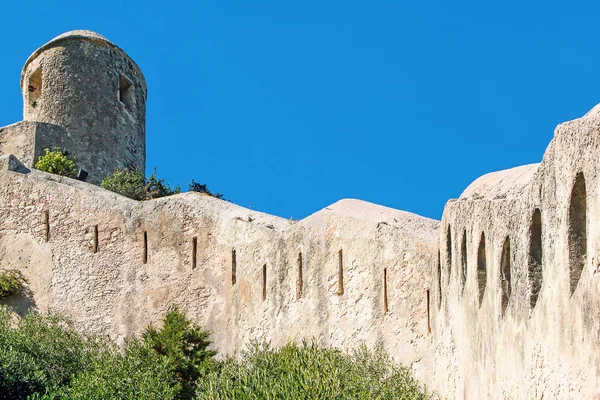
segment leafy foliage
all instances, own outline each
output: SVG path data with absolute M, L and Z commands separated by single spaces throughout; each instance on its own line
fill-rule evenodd
M 165 183 L 163 179 L 157 179 L 157 169 L 155 168 L 153 173 L 150 177 L 146 182 L 145 190 L 146 194 L 146 199 L 154 199 L 171 195 L 180 193 L 180 188 L 178 185 L 175 189 L 171 189 L 169 185 Z
M 208 350 L 210 333 L 202 330 L 188 319 L 176 308 L 172 308 L 165 317 L 163 326 L 158 330 L 152 327 L 148 328 L 143 335 L 144 341 L 165 360 L 167 369 L 172 372 L 175 378 L 182 385 L 178 398 L 185 399 L 193 399 L 196 381 L 206 373 L 212 364 L 212 359 L 216 352 Z
M 52 151 L 48 148 L 45 149 L 45 155 L 39 156 L 34 168 L 39 170 L 67 177 L 75 177 L 77 170 L 75 163 L 76 161 L 75 157 L 70 157 L 67 151 L 63 151 L 58 147 L 54 147 Z
M 0 298 L 4 298 L 9 296 L 21 294 L 24 288 L 26 281 L 20 271 L 13 269 L 8 270 L 0 271 Z
M 314 399 L 427 399 L 431 398 L 417 383 L 407 369 L 395 366 L 383 351 L 370 351 L 363 347 L 351 354 L 345 354 L 337 350 L 321 348 L 314 342 L 304 342 L 300 345 L 289 344 L 280 349 L 273 349 L 263 344 L 254 344 L 239 361 L 232 358 L 221 361 L 214 361 L 215 352 L 209 350 L 208 332 L 202 330 L 175 308 L 167 314 L 160 329 L 148 328 L 141 339 L 133 339 L 120 351 L 114 343 L 94 336 L 78 333 L 67 319 L 53 314 L 45 316 L 33 312 L 19 321 L 3 305 L 0 309 L 0 399 L 42 399 L 47 400 L 70 399 L 85 400 L 136 399 Z
M 171 189 L 169 185 L 165 184 L 164 180 L 158 178 L 156 168 L 151 176 L 147 180 L 141 171 L 118 168 L 112 175 L 105 178 L 101 183 L 101 187 L 103 188 L 136 200 L 149 200 L 180 193 L 180 188 Z
M 223 362 L 204 379 L 198 382 L 197 399 L 203 399 L 329 399 L 429 399 L 429 395 L 420 387 L 407 369 L 395 366 L 386 354 L 380 350 L 370 351 L 363 347 L 348 356 L 338 350 L 321 348 L 314 342 L 304 342 L 300 345 L 289 344 L 278 350 L 274 350 L 265 345 L 254 344 L 250 351 L 246 352 L 240 362 L 230 358 Z
M 105 178 L 101 183 L 101 187 L 103 188 L 136 200 L 143 200 L 146 198 L 145 187 L 145 178 L 142 171 L 117 168 L 113 174 Z
M 193 178 L 192 180 L 188 185 L 188 190 L 200 193 L 204 193 L 219 199 L 223 199 L 223 194 L 217 192 L 213 193 L 208 189 L 206 184 L 201 184 L 197 182 L 195 182 Z
M 51 391 L 46 394 L 32 397 L 46 400 L 57 399 L 89 400 L 128 399 L 174 399 L 179 389 L 163 359 L 157 355 L 154 351 L 142 342 L 135 340 L 128 343 L 123 354 L 119 353 L 116 346 L 110 346 L 97 355 L 94 359 L 91 368 L 76 375 L 68 386 L 64 386 Z
M 42 316 L 33 312 L 20 320 L 13 322 L 8 308 L 0 306 L 0 399 L 23 399 L 34 393 L 40 393 L 48 389 L 56 388 L 69 382 L 71 376 L 80 371 L 89 369 L 94 355 L 101 348 L 100 343 L 90 338 L 75 332 L 68 321 L 56 315 Z

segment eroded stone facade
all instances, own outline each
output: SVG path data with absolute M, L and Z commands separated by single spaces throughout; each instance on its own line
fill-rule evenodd
M 136 107 L 144 104 L 146 92 L 142 74 L 123 52 L 97 34 L 76 32 L 55 39 L 32 55 L 23 71 L 25 96 L 25 121 L 0 130 L 0 268 L 20 268 L 28 279 L 31 293 L 4 301 L 21 314 L 31 309 L 54 310 L 69 315 L 82 328 L 107 335 L 120 342 L 158 321 L 173 303 L 212 332 L 215 347 L 223 354 L 238 354 L 252 339 L 266 340 L 275 345 L 304 338 L 317 338 L 322 344 L 348 349 L 358 344 L 382 345 L 397 361 L 412 368 L 419 380 L 446 397 L 460 399 L 588 399 L 597 394 L 600 338 L 600 251 L 598 215 L 598 157 L 600 153 L 600 105 L 582 118 L 559 125 L 541 163 L 493 173 L 477 179 L 458 199 L 448 201 L 441 222 L 357 200 L 342 200 L 302 220 L 291 221 L 246 209 L 200 193 L 186 193 L 141 203 L 76 180 L 50 175 L 31 168 L 35 157 L 47 143 L 72 148 L 96 178 L 115 166 L 143 165 L 145 154 L 144 107 L 124 115 L 127 105 L 120 90 L 133 83 Z M 66 65 L 66 73 L 52 71 L 83 56 L 94 72 L 79 83 L 75 65 Z M 82 98 L 98 103 L 93 115 L 75 104 Z M 63 105 L 44 105 L 46 100 L 67 96 Z M 113 150 L 97 142 L 106 134 Z M 128 81 L 121 85 L 116 71 L 124 71 Z M 103 93 L 91 98 L 87 86 Z

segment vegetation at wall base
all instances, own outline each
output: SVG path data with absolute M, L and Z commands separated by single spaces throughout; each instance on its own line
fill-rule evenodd
M 22 293 L 24 289 L 27 282 L 23 276 L 20 271 L 13 269 L 6 270 L 0 271 L 0 299 L 15 295 L 18 295 Z
M 177 308 L 173 308 L 165 315 L 163 326 L 159 329 L 152 327 L 147 328 L 143 335 L 144 342 L 166 361 L 166 368 L 173 372 L 175 381 L 180 385 L 180 392 L 177 398 L 186 399 L 193 399 L 196 386 L 196 381 L 209 372 L 214 362 L 215 351 L 208 350 L 210 333 L 201 329 L 184 316 Z
M 33 312 L 21 319 L 16 318 L 6 306 L 0 306 L 0 400 L 41 399 L 47 400 L 70 399 L 84 400 L 173 399 L 328 399 L 431 399 L 430 395 L 421 389 L 408 370 L 395 365 L 382 350 L 371 351 L 361 346 L 351 355 L 318 346 L 315 341 L 291 344 L 276 350 L 267 345 L 255 343 L 237 360 L 230 358 L 220 361 L 214 360 L 215 352 L 209 349 L 208 332 L 202 330 L 176 309 L 172 309 L 165 318 L 160 328 L 148 328 L 140 339 L 130 339 L 121 350 L 106 338 L 79 333 L 68 319 L 55 314 L 43 315 Z
M 58 147 L 53 147 L 52 151 L 48 148 L 44 149 L 45 155 L 39 156 L 34 168 L 42 171 L 59 175 L 74 178 L 77 172 L 76 163 L 76 158 L 69 156 L 68 152 L 62 150 Z
M 298 344 L 290 343 L 279 349 L 274 349 L 265 344 L 253 343 L 239 361 L 232 358 L 220 362 L 208 376 L 198 382 L 197 400 L 234 399 L 284 399 L 305 400 L 356 399 L 424 400 L 432 398 L 416 381 L 409 370 L 395 365 L 381 349 L 372 351 L 361 345 L 352 354 L 345 354 L 338 350 L 320 347 L 314 340 Z

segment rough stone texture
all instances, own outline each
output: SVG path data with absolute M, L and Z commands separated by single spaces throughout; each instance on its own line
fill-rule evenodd
M 577 399 L 594 397 L 600 387 L 598 367 L 600 363 L 600 315 L 599 248 L 598 157 L 600 150 L 600 110 L 597 106 L 583 118 L 559 125 L 541 163 L 490 174 L 476 180 L 459 199 L 448 202 L 443 215 L 439 242 L 446 246 L 446 232 L 449 225 L 454 238 L 466 231 L 467 280 L 463 293 L 456 268 L 450 271 L 450 276 L 441 278 L 441 303 L 432 308 L 434 343 L 434 375 L 432 385 L 448 398 L 481 399 L 485 398 L 538 399 Z M 481 305 L 478 301 L 478 247 L 481 234 L 485 233 L 486 283 Z M 574 184 L 577 175 L 584 177 L 588 203 L 571 209 L 578 215 L 569 212 Z M 588 226 L 573 232 L 583 233 L 587 246 L 574 246 L 587 252 L 582 256 L 569 251 L 569 241 L 576 240 L 569 232 L 569 226 L 583 222 Z M 502 253 L 507 237 L 510 243 L 510 295 L 501 273 Z M 536 233 L 531 224 L 537 208 L 541 217 L 541 248 L 536 252 L 532 240 Z M 572 267 L 579 263 L 583 271 L 571 296 Z M 454 256 L 453 265 L 459 265 L 462 249 L 458 239 L 451 242 Z M 448 259 L 443 256 L 441 272 L 447 274 Z M 540 252 L 542 262 L 540 270 L 533 261 Z M 503 295 L 509 298 L 504 316 L 502 304 Z M 537 283 L 540 287 L 538 297 L 533 295 Z M 582 196 L 579 189 L 574 195 Z
M 582 118 L 559 125 L 541 163 L 490 173 L 474 181 L 457 200 L 447 202 L 441 223 L 401 211 L 351 199 L 342 200 L 302 220 L 291 221 L 249 210 L 203 194 L 186 193 L 146 202 L 134 201 L 82 182 L 26 168 L 47 144 L 69 148 L 93 175 L 92 183 L 114 166 L 143 165 L 145 156 L 144 117 L 145 86 L 140 69 L 119 49 L 97 34 L 83 31 L 62 35 L 32 54 L 24 69 L 25 95 L 37 98 L 35 107 L 25 104 L 25 121 L 0 129 L 0 268 L 20 268 L 28 279 L 31 293 L 4 301 L 21 314 L 32 308 L 66 313 L 83 329 L 103 333 L 120 342 L 158 321 L 174 303 L 213 333 L 214 346 L 223 354 L 236 354 L 254 338 L 280 345 L 290 340 L 315 337 L 323 344 L 348 349 L 362 342 L 370 346 L 382 345 L 397 361 L 411 367 L 421 381 L 451 399 L 598 399 L 600 354 L 600 204 L 598 186 L 600 143 L 600 104 Z M 123 71 L 134 87 L 133 115 L 119 99 L 119 77 Z M 37 74 L 40 65 L 47 75 Z
M 55 138 L 54 142 L 44 143 L 45 147 L 59 146 L 75 156 L 79 167 L 89 172 L 89 182 L 97 184 L 119 166 L 145 170 L 145 106 L 147 91 L 144 77 L 138 66 L 120 49 L 98 34 L 87 31 L 72 31 L 64 34 L 50 41 L 32 54 L 23 68 L 21 83 L 24 102 L 24 120 L 50 123 L 64 128 L 65 134 Z M 29 155 L 23 162 L 28 163 Z
M 363 342 L 372 347 L 380 344 L 390 351 L 396 360 L 410 366 L 421 376 L 431 369 L 426 356 L 429 339 L 427 332 L 426 289 L 429 285 L 427 276 L 436 244 L 438 222 L 412 214 L 356 200 L 342 200 L 303 220 L 295 222 L 252 211 L 212 197 L 192 192 L 146 202 L 137 202 L 85 183 L 32 170 L 28 175 L 0 170 L 0 267 L 16 267 L 22 270 L 30 282 L 34 297 L 11 301 L 21 313 L 31 306 L 43 310 L 51 309 L 71 316 L 82 328 L 107 334 L 117 341 L 138 333 L 149 324 L 158 321 L 172 304 L 178 304 L 185 312 L 212 332 L 215 347 L 225 354 L 241 351 L 251 339 L 265 339 L 278 346 L 292 339 L 317 337 L 322 344 L 348 349 Z M 343 252 L 344 294 L 338 295 L 338 256 L 340 248 Z M 301 298 L 297 300 L 298 255 L 301 251 L 303 262 L 303 285 Z M 383 269 L 387 269 L 388 313 L 383 312 Z M 197 266 L 192 268 L 192 238 L 197 237 Z M 262 298 L 262 269 L 267 264 L 266 300 Z M 45 242 L 44 213 L 49 210 L 49 241 Z M 236 251 L 236 283 L 232 284 L 232 249 Z M 99 232 L 97 254 L 92 251 L 95 224 Z M 147 264 L 143 263 L 144 231 L 148 239 Z

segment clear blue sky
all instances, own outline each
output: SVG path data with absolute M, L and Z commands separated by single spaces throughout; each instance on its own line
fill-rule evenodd
M 147 111 L 147 170 L 157 166 L 160 177 L 183 186 L 192 178 L 223 194 L 234 203 L 287 218 L 302 218 L 342 198 L 357 198 L 439 219 L 447 199 L 457 197 L 473 179 L 487 172 L 540 161 L 557 123 L 579 117 L 600 101 L 600 2 L 545 2 L 369 1 L 145 1 L 1 0 L 2 61 L 0 67 L 0 126 L 21 120 L 23 110 L 18 81 L 24 60 L 39 46 L 64 31 L 83 28 L 96 31 L 123 48 L 143 69 L 149 88 Z

